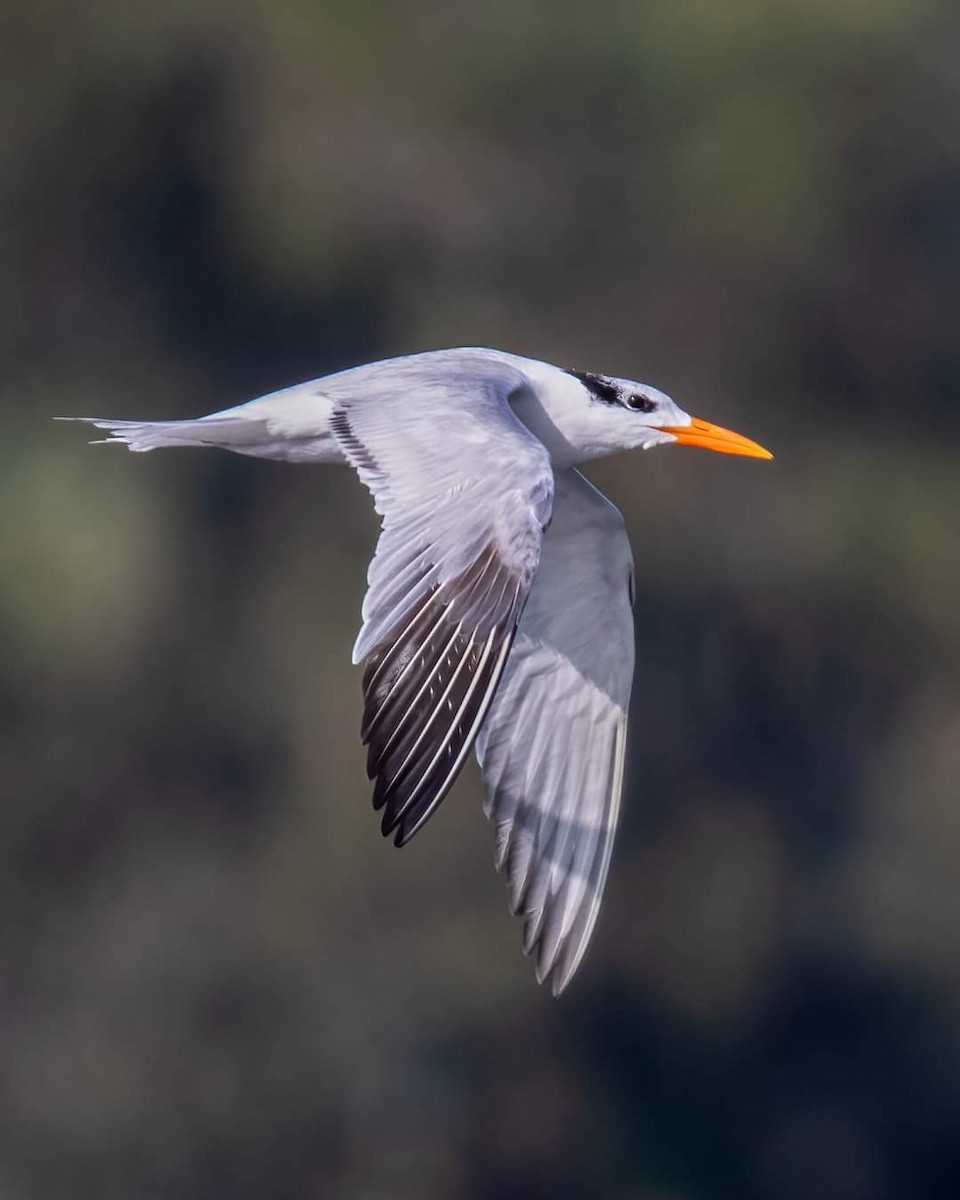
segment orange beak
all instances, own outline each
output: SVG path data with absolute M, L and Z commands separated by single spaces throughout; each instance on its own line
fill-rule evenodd
M 662 431 L 672 434 L 678 444 L 703 448 L 723 453 L 733 454 L 769 460 L 774 457 L 770 452 L 753 441 L 722 427 L 700 419 L 692 418 L 690 426 L 661 426 Z

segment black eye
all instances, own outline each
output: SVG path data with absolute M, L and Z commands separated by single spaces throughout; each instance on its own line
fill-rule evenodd
M 657 407 L 656 402 L 648 396 L 638 393 L 634 393 L 629 396 L 626 402 L 628 407 L 633 410 L 645 413 L 651 413 L 655 411 Z

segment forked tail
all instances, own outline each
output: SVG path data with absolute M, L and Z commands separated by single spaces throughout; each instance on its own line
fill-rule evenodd
M 95 440 L 95 444 L 112 443 L 125 445 L 133 452 L 144 452 L 163 447 L 218 447 L 242 453 L 259 454 L 265 438 L 264 421 L 260 419 L 232 416 L 212 416 L 190 420 L 150 421 L 115 420 L 98 418 L 55 418 L 61 420 L 83 422 L 108 433 L 107 437 Z

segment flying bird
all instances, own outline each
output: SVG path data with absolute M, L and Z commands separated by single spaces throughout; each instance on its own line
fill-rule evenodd
M 196 419 L 148 422 L 81 418 L 134 451 L 203 446 L 289 462 L 349 463 L 372 494 L 383 525 L 370 568 L 353 662 L 364 662 L 362 737 L 383 833 L 402 845 L 420 830 L 445 796 L 474 747 L 485 782 L 484 810 L 495 826 L 496 866 L 508 876 L 511 910 L 523 917 L 524 952 L 535 953 L 537 979 L 559 995 L 577 970 L 593 931 L 608 870 L 622 791 L 627 718 L 634 660 L 632 555 L 621 514 L 577 469 L 581 463 L 622 451 L 677 444 L 766 459 L 771 453 L 742 436 L 687 414 L 664 392 L 633 380 L 567 369 L 492 349 L 460 347 L 365 364 Z

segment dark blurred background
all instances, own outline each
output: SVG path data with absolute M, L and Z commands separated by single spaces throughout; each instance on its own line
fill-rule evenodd
M 0 497 L 0 1197 L 11 1198 L 478 1200 L 909 1200 L 960 1196 L 960 643 L 957 440 L 960 435 L 960 9 L 948 0 L 498 1 L 253 0 L 49 5 L 16 0 L 3 6 L 0 84 Z M 370 358 L 455 344 L 483 344 L 656 383 L 692 412 L 744 431 L 777 452 L 770 465 L 684 451 L 622 457 L 589 472 L 624 511 L 637 555 L 637 664 L 628 795 L 595 945 L 560 1002 L 536 988 L 496 874 L 474 765 L 423 834 L 401 854 L 379 838 L 359 748 L 360 682 L 348 661 L 376 525 L 366 494 L 348 470 L 298 468 L 197 451 L 139 457 L 86 445 L 83 429 L 51 424 L 52 415 L 191 416 Z

